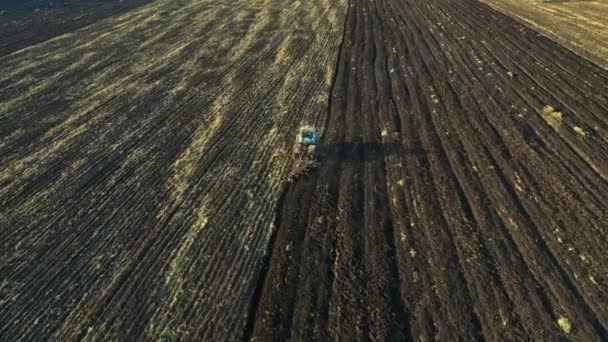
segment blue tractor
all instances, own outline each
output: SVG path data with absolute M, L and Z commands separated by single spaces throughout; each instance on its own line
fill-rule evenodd
M 294 158 L 298 160 L 307 160 L 314 161 L 316 157 L 318 138 L 317 130 L 312 126 L 306 126 L 300 127 L 297 134 L 296 141 L 294 147 Z

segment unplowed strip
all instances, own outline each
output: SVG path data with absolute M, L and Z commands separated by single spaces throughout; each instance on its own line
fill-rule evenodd
M 25 0 L 13 1 L 9 0 L 0 3 L 0 56 L 4 56 L 17 51 L 53 38 L 104 19 L 133 9 L 154 0 L 130 0 L 114 1 L 92 0 L 79 0 L 55 2 L 32 0 Z
M 245 1 L 161 0 L 9 55 L 0 59 L 0 242 L 0 340 L 146 339 L 233 340 L 243 338 L 248 310 L 272 231 L 275 209 L 286 171 L 293 130 L 303 122 L 317 122 L 325 111 L 346 9 L 344 1 L 336 0 L 307 3 L 276 0 Z

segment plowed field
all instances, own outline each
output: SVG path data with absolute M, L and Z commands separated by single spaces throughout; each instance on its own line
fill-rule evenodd
M 159 0 L 0 58 L 0 340 L 71 339 L 270 340 L 605 340 L 608 334 L 608 72 L 476 0 L 370 0 L 258 1 Z M 292 166 L 290 150 L 296 128 L 307 122 L 321 129 L 320 167 L 291 184 L 284 181 Z
M 608 2 L 603 0 L 482 0 L 482 1 L 524 23 L 571 49 L 601 66 L 608 69 L 608 22 L 607 18 L 608 8 Z

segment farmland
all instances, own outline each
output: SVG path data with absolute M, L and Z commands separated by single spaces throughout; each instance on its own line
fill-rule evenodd
M 608 97 L 608 71 L 489 6 L 474 0 L 370 0 L 256 1 L 155 0 L 0 57 L 0 340 L 101 340 L 130 339 L 209 340 L 469 340 L 599 340 L 608 338 Z M 292 166 L 291 147 L 297 127 L 305 123 L 320 127 L 320 167 L 294 182 L 284 182 Z
M 604 1 L 582 0 L 482 0 L 495 8 L 530 26 L 605 68 L 608 68 L 608 20 L 605 19 L 608 12 L 608 3 Z
M 70 31 L 96 22 L 105 18 L 129 10 L 152 0 L 109 1 L 105 0 L 62 0 L 51 2 L 44 0 L 3 0 L 0 4 L 0 56 L 44 41 Z

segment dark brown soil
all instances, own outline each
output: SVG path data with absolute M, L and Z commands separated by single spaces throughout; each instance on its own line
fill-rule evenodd
M 351 1 L 322 144 L 332 150 L 318 173 L 289 186 L 277 213 L 277 235 L 258 295 L 248 337 L 255 341 L 310 340 L 554 340 L 570 336 L 580 340 L 596 340 L 608 338 L 608 289 L 605 276 L 606 254 L 600 251 L 606 247 L 608 176 L 607 109 L 608 73 L 476 1 Z M 553 130 L 540 114 L 544 105 L 556 106 L 563 114 L 563 122 Z M 581 260 L 581 251 L 598 250 L 594 262 Z M 572 127 L 585 125 L 586 136 L 577 135 Z M 558 325 L 559 318 L 567 318 L 572 331 Z
M 0 58 L 0 340 L 193 340 L 197 341 L 468 340 L 598 341 L 608 340 L 608 72 L 476 0 L 317 0 L 295 2 L 282 0 L 177 0 L 154 2 Z M 282 180 L 289 174 L 294 133 L 301 124 L 314 124 L 321 130 L 320 167 L 290 184 Z

